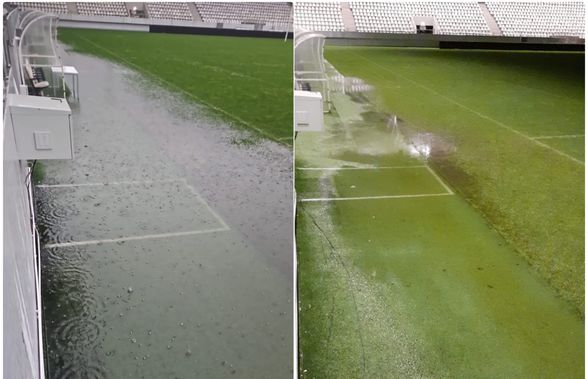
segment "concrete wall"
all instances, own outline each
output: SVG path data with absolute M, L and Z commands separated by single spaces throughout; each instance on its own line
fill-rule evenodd
M 510 46 L 517 49 L 537 49 L 541 48 L 551 50 L 563 49 L 570 50 L 584 50 L 584 39 L 576 38 L 541 38 L 525 37 L 483 36 L 458 36 L 427 34 L 397 34 L 375 33 L 347 32 L 320 32 L 327 37 L 326 43 L 330 45 L 386 46 L 395 47 L 444 47 L 459 46 L 473 48 L 507 48 Z
M 71 14 L 64 14 L 59 16 L 59 26 L 73 28 L 105 29 L 114 30 L 143 31 L 149 31 L 149 26 L 166 26 L 185 27 L 208 28 L 214 29 L 220 27 L 215 23 L 210 23 L 197 21 L 164 20 L 127 17 L 105 16 L 94 16 Z M 256 26 L 248 24 L 239 24 L 224 23 L 220 25 L 224 29 L 253 30 Z M 268 24 L 263 26 L 260 30 L 267 31 L 282 31 L 278 29 L 275 29 L 273 25 Z
M 40 369 L 42 365 L 38 342 L 37 297 L 34 248 L 32 230 L 30 221 L 31 213 L 28 200 L 28 193 L 25 184 L 27 177 L 27 169 L 26 162 L 17 160 L 15 141 L 9 115 L 4 119 L 4 154 L 3 165 L 4 195 L 3 199 L 4 211 L 3 276 L 4 315 L 3 324 L 4 335 L 3 372 L 4 378 L 19 379 L 32 379 L 41 378 Z

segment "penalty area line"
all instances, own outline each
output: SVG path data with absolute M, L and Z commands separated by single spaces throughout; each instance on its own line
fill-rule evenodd
M 186 179 L 181 179 L 184 184 L 192 194 L 196 196 L 197 198 L 204 206 L 216 219 L 220 224 L 224 230 L 230 230 L 229 226 L 228 226 L 220 215 L 211 208 L 208 204 L 196 190 L 192 185 L 190 185 Z
M 183 232 L 167 233 L 125 237 L 113 239 L 90 240 L 84 241 L 75 241 L 59 243 L 54 243 L 45 245 L 46 248 L 55 248 L 79 246 L 96 245 L 106 243 L 112 243 L 153 239 L 170 238 L 174 237 L 189 236 L 210 233 L 229 231 L 227 227 L 220 228 L 189 231 Z
M 452 195 L 454 194 L 450 187 L 440 178 L 438 174 L 436 174 L 434 170 L 433 170 L 427 165 L 426 167 L 429 172 L 444 188 L 447 192 L 447 193 Z
M 453 192 L 448 192 L 444 193 L 425 194 L 405 195 L 391 195 L 377 196 L 355 197 L 327 198 L 310 198 L 298 200 L 301 202 L 319 202 L 342 201 L 365 200 L 392 199 L 413 198 L 431 197 L 448 196 L 454 196 Z
M 573 138 L 583 138 L 584 136 L 584 134 L 575 134 L 571 135 L 563 135 L 545 136 L 541 136 L 531 137 L 529 138 L 536 139 L 560 139 Z
M 327 171 L 350 170 L 367 170 L 390 169 L 406 169 L 419 168 L 423 168 L 428 167 L 425 165 L 414 165 L 410 166 L 385 166 L 379 167 L 375 166 L 365 167 L 302 167 L 296 168 L 296 170 L 307 171 Z

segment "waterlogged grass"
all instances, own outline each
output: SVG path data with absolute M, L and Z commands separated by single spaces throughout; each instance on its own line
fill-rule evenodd
M 336 111 L 326 118 L 326 130 L 321 133 L 300 133 L 296 142 L 296 189 L 299 200 L 314 198 L 394 195 L 445 194 L 441 196 L 298 203 L 297 225 L 300 361 L 300 376 L 307 378 L 364 378 L 379 377 L 402 378 L 583 378 L 584 337 L 582 321 L 573 306 L 558 296 L 556 292 L 460 194 L 450 195 L 434 173 L 420 166 L 425 163 L 401 149 L 403 139 L 365 111 L 369 104 L 359 108 L 360 118 L 348 118 L 338 109 L 350 109 L 352 100 L 343 96 L 334 96 Z M 356 167 L 352 170 L 303 170 L 320 167 Z M 393 169 L 377 167 L 404 167 Z
M 396 114 L 411 124 L 415 133 L 432 133 L 455 150 L 431 151 L 430 163 L 517 251 L 583 316 L 584 310 L 584 53 L 507 52 L 485 51 L 447 51 L 427 49 L 328 47 L 325 56 L 343 75 L 360 77 L 376 87 L 379 110 Z M 580 137 L 537 139 L 533 137 L 565 136 Z
M 458 197 L 420 198 L 422 199 L 332 203 L 327 218 L 321 205 L 306 203 L 299 208 L 298 231 L 307 237 L 299 239 L 301 376 L 311 378 L 334 378 L 385 377 L 404 378 L 423 377 L 446 378 L 581 378 L 583 374 L 583 326 L 570 307 L 563 306 L 552 289 L 531 273 L 527 265 Z
M 45 177 L 45 167 L 43 163 L 38 161 L 35 163 L 34 170 L 32 176 L 32 181 L 35 185 L 41 183 Z
M 248 128 L 262 136 L 287 144 L 292 144 L 292 42 L 279 39 L 162 34 L 130 32 L 70 29 L 59 29 L 59 39 L 78 52 L 91 54 L 118 62 L 143 73 L 160 84 L 174 91 L 179 91 L 192 100 L 205 104 L 236 126 Z

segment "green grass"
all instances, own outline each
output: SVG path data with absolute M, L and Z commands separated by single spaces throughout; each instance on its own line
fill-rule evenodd
M 170 90 L 181 93 L 191 100 L 207 105 L 218 114 L 234 124 L 254 131 L 262 136 L 288 145 L 292 145 L 292 42 L 279 39 L 163 34 L 132 32 L 68 29 L 61 28 L 58 38 L 78 52 L 90 54 L 109 59 L 127 66 L 144 74 Z
M 445 192 L 432 173 L 420 168 L 390 170 L 377 167 L 429 165 L 456 194 L 426 197 L 320 202 L 298 202 L 297 216 L 300 362 L 300 377 L 315 378 L 580 378 L 584 375 L 583 272 L 583 180 L 582 149 L 562 150 L 569 157 L 555 152 L 513 131 L 515 127 L 528 136 L 583 134 L 583 107 L 556 99 L 574 94 L 583 99 L 583 78 L 571 71 L 584 68 L 575 54 L 514 53 L 367 48 L 327 48 L 327 57 L 343 75 L 363 78 L 377 88 L 367 103 L 355 95 L 333 94 L 335 112 L 326 116 L 324 133 L 299 133 L 296 142 L 296 167 L 373 167 L 368 170 L 296 170 L 297 199 L 394 194 L 420 194 Z M 543 84 L 538 61 L 565 66 L 545 74 L 545 79 L 552 84 L 558 107 L 542 106 L 546 97 Z M 406 141 L 416 137 L 428 142 L 432 153 L 426 161 L 412 154 Z M 559 128 L 549 125 L 532 126 L 532 121 L 558 119 L 557 112 L 568 121 Z M 391 112 L 403 118 L 398 135 L 387 124 Z M 572 138 L 540 140 L 555 149 L 557 143 L 576 145 Z M 515 96 L 508 85 L 527 86 L 524 97 Z M 469 99 L 474 93 L 492 92 L 483 99 Z M 437 84 L 444 79 L 446 88 Z
M 32 180 L 35 185 L 42 183 L 44 179 L 46 174 L 45 171 L 45 166 L 42 162 L 38 161 L 35 163 L 34 172 L 33 170 Z
M 359 77 L 376 86 L 379 110 L 397 114 L 411 124 L 417 132 L 433 133 L 454 146 L 456 151 L 449 154 L 432 152 L 431 163 L 516 249 L 564 298 L 573 303 L 582 316 L 584 311 L 584 164 L 584 138 L 548 139 L 533 140 L 520 135 L 531 136 L 584 135 L 584 53 L 499 52 L 483 51 L 448 51 L 428 49 L 358 48 L 328 47 L 325 55 L 343 75 Z M 561 151 L 565 156 L 534 142 L 538 141 Z

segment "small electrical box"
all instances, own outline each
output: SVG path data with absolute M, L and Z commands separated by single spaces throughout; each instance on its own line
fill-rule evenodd
M 323 101 L 321 93 L 317 92 L 299 91 L 295 91 L 295 131 L 299 132 L 306 131 L 323 131 Z
M 8 95 L 8 109 L 16 142 L 18 158 L 23 160 L 44 159 L 73 159 L 73 138 L 71 120 L 71 109 L 65 99 L 38 96 Z

